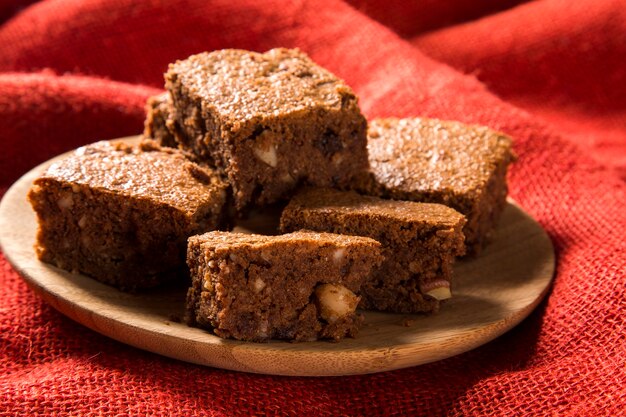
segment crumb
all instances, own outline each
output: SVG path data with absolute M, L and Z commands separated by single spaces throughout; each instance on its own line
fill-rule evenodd
M 414 324 L 415 323 L 415 319 L 407 318 L 409 317 L 404 317 L 401 322 L 401 325 L 405 327 L 412 327 Z

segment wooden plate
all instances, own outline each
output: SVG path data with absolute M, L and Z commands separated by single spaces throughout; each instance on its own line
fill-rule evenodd
M 25 197 L 32 182 L 45 168 L 61 156 L 35 168 L 18 180 L 7 192 L 0 205 L 0 243 L 7 259 L 40 296 L 63 314 L 102 334 L 127 344 L 166 356 L 198 364 L 240 371 L 269 374 L 310 376 L 363 374 L 403 368 L 440 360 L 475 348 L 497 337 L 516 325 L 534 309 L 547 292 L 554 272 L 554 254 L 552 244 L 543 229 L 527 214 L 510 201 L 506 207 L 494 240 L 478 258 L 458 262 L 455 268 L 454 297 L 442 306 L 440 313 L 432 316 L 390 314 L 366 312 L 366 322 L 357 338 L 344 340 L 338 343 L 324 342 L 291 343 L 276 341 L 260 344 L 219 339 L 208 332 L 171 321 L 173 316 L 180 316 L 183 309 L 184 288 L 174 291 L 167 289 L 140 295 L 127 294 L 83 276 L 69 273 L 38 261 L 33 250 L 36 230 L 36 218 Z M 257 218 L 257 224 L 265 222 L 264 218 Z

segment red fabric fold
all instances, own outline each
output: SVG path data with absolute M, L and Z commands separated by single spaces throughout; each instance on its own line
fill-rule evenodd
M 566 3 L 554 0 L 502 3 L 478 2 L 470 9 L 462 0 L 404 2 L 358 1 L 319 2 L 203 0 L 135 2 L 131 0 L 46 0 L 6 14 L 0 29 L 0 120 L 2 191 L 32 166 L 62 151 L 101 139 L 140 133 L 144 100 L 164 87 L 162 74 L 169 62 L 200 51 L 231 47 L 262 50 L 277 46 L 299 47 L 355 87 L 367 117 L 421 115 L 484 124 L 512 135 L 519 158 L 510 175 L 511 195 L 546 228 L 556 246 L 558 262 L 554 286 L 547 300 L 522 324 L 493 342 L 459 356 L 428 365 L 373 375 L 330 378 L 293 378 L 245 374 L 182 363 L 125 346 L 72 322 L 38 299 L 0 255 L 0 414 L 141 415 L 595 415 L 618 415 L 626 408 L 625 277 L 626 184 L 623 179 L 626 154 L 625 71 L 621 59 L 626 51 L 626 18 L 620 1 Z
M 145 114 L 143 107 L 148 96 L 159 93 L 158 89 L 83 76 L 67 75 L 59 76 L 50 71 L 40 73 L 0 73 L 0 106 L 1 111 L 0 128 L 5 148 L 0 157 L 0 163 L 4 169 L 3 185 L 7 185 L 33 166 L 56 155 L 91 141 L 133 135 L 142 130 L 142 120 Z
M 586 1 L 573 3 L 562 0 L 546 0 L 528 3 L 504 12 L 488 16 L 480 20 L 446 28 L 414 37 L 412 42 L 428 55 L 445 62 L 464 72 L 474 74 L 492 91 L 510 103 L 527 110 L 558 127 L 561 132 L 609 166 L 616 168 L 621 176 L 626 179 L 626 97 L 623 86 L 626 79 L 626 66 L 623 62 L 626 55 L 626 9 L 623 2 L 616 0 L 597 2 Z

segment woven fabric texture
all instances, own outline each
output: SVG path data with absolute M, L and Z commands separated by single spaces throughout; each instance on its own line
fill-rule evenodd
M 420 115 L 483 124 L 512 135 L 519 158 L 510 172 L 511 196 L 548 231 L 557 251 L 557 272 L 550 295 L 531 316 L 507 334 L 473 351 L 428 365 L 373 375 L 325 378 L 307 378 L 254 375 L 196 366 L 134 349 L 100 335 L 68 319 L 38 298 L 0 255 L 0 415 L 130 415 L 179 416 L 290 415 L 406 416 L 461 415 L 493 416 L 534 415 L 615 416 L 626 411 L 626 208 L 626 9 L 622 0 L 474 1 L 331 0 L 320 2 L 268 0 L 46 0 L 41 2 L 9 0 L 0 5 L 0 194 L 31 167 L 61 152 L 97 140 L 140 133 L 146 97 L 163 89 L 162 75 L 168 63 L 200 51 L 234 47 L 262 51 L 277 46 L 298 47 L 348 82 L 358 94 L 367 117 Z

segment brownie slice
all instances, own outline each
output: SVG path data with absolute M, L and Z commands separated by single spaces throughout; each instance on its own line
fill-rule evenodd
M 39 226 L 36 249 L 39 259 L 67 270 L 80 272 L 124 290 L 133 290 L 154 286 L 170 279 L 184 277 L 186 246 L 188 236 L 219 228 L 223 221 L 223 208 L 226 197 L 226 185 L 210 170 L 193 163 L 180 151 L 160 147 L 152 141 L 145 141 L 139 147 L 120 143 L 100 142 L 79 149 L 66 158 L 51 165 L 43 175 L 35 181 L 28 197 L 37 215 Z
M 180 140 L 176 138 L 180 136 L 180 130 L 177 123 L 172 119 L 172 102 L 168 92 L 159 95 L 150 97 L 147 102 L 146 107 L 146 118 L 144 124 L 144 137 L 155 140 L 159 145 L 167 147 L 177 148 Z
M 359 192 L 392 199 L 446 204 L 468 217 L 464 231 L 468 253 L 477 254 L 490 237 L 506 203 L 507 187 L 506 175 L 508 166 L 515 158 L 511 148 L 512 140 L 503 134 L 484 127 L 467 125 L 457 122 L 422 118 L 404 119 L 375 119 L 369 124 L 368 145 L 370 173 L 359 177 L 354 188 Z
M 182 129 L 181 146 L 207 160 L 223 173 L 233 189 L 235 206 L 241 212 L 251 205 L 259 206 L 274 202 L 286 196 L 300 183 L 322 186 L 346 187 L 354 175 L 367 169 L 366 121 L 360 111 L 356 95 L 344 82 L 316 64 L 300 50 L 279 48 L 262 53 L 239 50 L 223 50 L 195 55 L 170 65 L 165 77 L 167 90 L 171 93 L 174 105 L 174 118 Z
M 186 322 L 191 325 L 212 330 L 220 337 L 251 341 L 265 341 L 269 339 L 282 339 L 296 341 L 309 341 L 319 339 L 339 340 L 345 336 L 355 337 L 363 318 L 355 311 L 360 297 L 355 295 L 372 269 L 381 264 L 380 244 L 372 239 L 323 233 L 302 232 L 273 236 L 226 232 L 210 232 L 189 238 L 187 261 L 192 275 L 192 285 L 188 292 Z
M 453 209 L 439 204 L 420 203 L 404 201 L 385 200 L 374 197 L 362 196 L 354 192 L 342 192 L 330 189 L 309 188 L 295 195 L 282 213 L 280 228 L 283 232 L 303 229 L 369 237 L 381 242 L 385 259 L 381 267 L 372 274 L 361 288 L 361 308 L 393 312 L 409 313 L 438 311 L 440 301 L 451 297 L 450 284 L 455 257 L 463 254 L 465 249 L 462 229 L 466 222 L 464 216 Z

